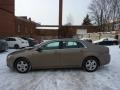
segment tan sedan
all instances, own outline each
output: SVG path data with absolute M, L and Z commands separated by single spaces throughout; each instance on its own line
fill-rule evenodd
M 80 40 L 72 39 L 55 39 L 57 40 L 52 40 L 41 43 L 39 46 L 32 48 L 30 48 L 18 51 L 12 53 L 7 56 L 7 66 L 11 68 L 16 70 L 21 73 L 25 73 L 31 70 L 32 69 L 38 69 L 55 68 L 68 68 L 83 67 L 86 71 L 91 72 L 96 71 L 99 66 L 107 64 L 110 62 L 109 48 L 103 46 L 95 45 L 91 43 Z

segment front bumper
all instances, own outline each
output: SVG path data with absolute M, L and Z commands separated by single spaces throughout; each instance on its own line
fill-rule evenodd
M 15 58 L 11 55 L 9 55 L 8 54 L 7 59 L 6 63 L 7 61 L 7 66 L 12 69 L 14 69 L 14 62 Z
M 29 43 L 21 43 L 20 46 L 20 48 L 27 47 L 29 46 Z

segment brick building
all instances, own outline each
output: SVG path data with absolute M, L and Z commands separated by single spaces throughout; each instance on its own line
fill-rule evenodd
M 36 26 L 40 26 L 41 25 L 31 20 L 31 18 L 27 18 L 27 16 L 23 16 L 21 17 L 15 17 L 15 35 L 18 36 L 22 36 L 31 37 L 36 35 L 35 29 L 36 31 Z
M 45 40 L 58 38 L 58 29 L 36 29 L 36 33 L 37 32 L 35 36 L 33 37 L 40 41 Z
M 107 31 L 115 31 L 119 33 L 120 33 L 120 20 L 118 20 L 113 22 L 112 22 L 107 25 L 106 28 Z
M 11 36 L 15 34 L 14 32 L 15 28 L 14 15 L 14 0 L 0 0 L 0 37 L 9 36 Z

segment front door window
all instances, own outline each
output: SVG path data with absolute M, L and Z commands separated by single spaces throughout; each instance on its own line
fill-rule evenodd
M 43 50 L 47 50 L 54 49 L 59 49 L 59 42 L 53 42 L 46 44 L 43 48 Z

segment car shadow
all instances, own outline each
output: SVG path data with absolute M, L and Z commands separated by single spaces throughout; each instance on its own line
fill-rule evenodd
M 85 71 L 81 68 L 57 68 L 53 69 L 39 69 L 29 71 L 31 72 L 59 72 L 57 71 L 63 72 L 76 71 Z

